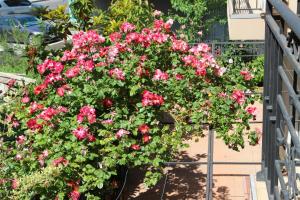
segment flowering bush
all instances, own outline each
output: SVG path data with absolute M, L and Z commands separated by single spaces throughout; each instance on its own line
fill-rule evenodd
M 244 74 L 233 74 L 217 64 L 207 44 L 202 43 L 195 46 L 190 46 L 171 32 L 172 20 L 164 21 L 156 20 L 152 28 L 145 28 L 140 32 L 135 32 L 135 25 L 128 23 L 123 23 L 118 31 L 104 38 L 95 31 L 80 32 L 74 35 L 72 47 L 61 52 L 60 56 L 49 56 L 44 62 L 37 66 L 37 70 L 41 77 L 40 81 L 21 90 L 18 99 L 5 108 L 6 117 L 4 121 L 5 129 L 1 135 L 1 158 L 0 185 L 1 197 L 53 199 L 63 199 L 67 197 L 74 200 L 84 197 L 90 199 L 102 199 L 108 191 L 116 187 L 114 180 L 121 166 L 133 167 L 134 166 L 143 167 L 147 169 L 145 182 L 149 185 L 154 185 L 159 178 L 163 162 L 169 161 L 183 144 L 183 138 L 194 131 L 200 133 L 204 123 L 215 129 L 220 137 L 232 148 L 237 149 L 244 146 L 243 134 L 249 127 L 248 121 L 255 116 L 256 110 L 252 105 L 254 97 L 246 94 L 245 90 L 252 90 L 251 78 Z M 160 121 L 167 112 L 175 119 L 174 127 Z M 31 177 L 43 177 L 43 175 L 53 178 L 38 180 Z

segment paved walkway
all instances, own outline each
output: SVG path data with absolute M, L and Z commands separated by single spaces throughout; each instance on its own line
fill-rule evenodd
M 160 200 L 163 193 L 163 200 L 196 200 L 205 199 L 206 177 L 207 166 L 204 164 L 200 165 L 178 165 L 174 167 L 167 167 L 166 169 L 168 176 L 165 184 L 165 179 L 161 180 L 159 184 L 154 188 L 150 190 L 146 189 L 142 184 L 143 172 L 135 170 L 129 171 L 126 193 L 127 195 L 124 199 L 133 200 Z M 245 200 L 250 199 L 250 174 L 255 175 L 260 169 L 260 165 L 214 165 L 213 174 L 213 199 L 220 200 Z M 232 150 L 227 147 L 222 140 L 215 138 L 214 149 L 214 161 L 251 162 L 261 162 L 261 144 L 254 146 L 246 145 L 245 148 L 238 152 Z M 191 146 L 188 148 L 183 150 L 179 159 L 181 161 L 207 161 L 207 137 L 202 138 L 194 138 L 186 142 Z M 259 200 L 267 200 L 260 188 L 263 188 L 264 184 L 260 184 L 257 193 Z M 262 123 L 252 124 L 251 127 L 253 129 L 257 128 L 261 129 Z M 262 121 L 262 111 L 257 117 L 257 121 Z M 257 104 L 261 112 L 262 110 L 262 104 Z M 164 193 L 163 190 L 163 186 L 166 185 Z

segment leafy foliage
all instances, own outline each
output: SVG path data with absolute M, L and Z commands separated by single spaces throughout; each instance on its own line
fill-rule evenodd
M 147 0 L 113 0 L 111 4 L 107 11 L 96 10 L 93 18 L 95 26 L 100 26 L 100 30 L 106 35 L 118 31 L 119 26 L 124 22 L 128 22 L 132 23 L 136 25 L 137 30 L 140 30 L 145 27 L 152 23 L 154 19 L 152 15 L 153 11 L 152 7 Z
M 21 198 L 62 199 L 68 197 L 76 200 L 82 197 L 97 199 L 105 199 L 105 195 L 118 186 L 114 181 L 121 167 L 140 167 L 147 170 L 145 183 L 150 186 L 155 184 L 160 178 L 164 162 L 171 160 L 181 147 L 185 146 L 183 140 L 194 133 L 201 134 L 203 128 L 200 123 L 209 124 L 225 142 L 230 147 L 237 150 L 244 146 L 244 136 L 250 134 L 248 121 L 254 117 L 256 109 L 252 105 L 256 97 L 252 95 L 246 95 L 245 91 L 254 90 L 253 75 L 248 71 L 242 73 L 227 62 L 222 66 L 214 59 L 207 44 L 201 43 L 190 47 L 187 42 L 179 39 L 171 32 L 172 20 L 165 22 L 160 18 L 155 20 L 152 27 L 136 31 L 136 26 L 125 21 L 117 31 L 104 38 L 95 31 L 79 32 L 73 35 L 72 45 L 58 54 L 50 54 L 36 69 L 40 76 L 40 80 L 19 90 L 16 99 L 3 108 L 3 131 L 0 136 L 1 140 L 0 151 L 1 162 L 0 169 L 0 193 L 4 198 L 14 195 L 25 195 Z M 171 116 L 174 126 L 164 122 L 167 115 Z M 19 87 L 10 82 L 10 88 Z M 32 181 L 41 176 L 41 180 Z M 43 178 L 51 176 L 47 181 Z
M 226 1 L 224 0 L 208 0 L 210 1 L 204 0 L 170 0 L 172 9 L 170 11 L 170 16 L 173 17 L 176 22 L 178 22 L 181 27 L 178 31 L 179 33 L 183 33 L 189 41 L 195 41 L 200 39 L 202 34 L 196 34 L 199 32 L 207 32 L 213 23 L 220 22 L 224 23 L 226 18 Z M 221 12 L 224 10 L 225 12 Z

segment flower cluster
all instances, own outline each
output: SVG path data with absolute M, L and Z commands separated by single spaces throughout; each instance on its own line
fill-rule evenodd
M 143 90 L 142 97 L 142 105 L 145 106 L 159 106 L 163 104 L 164 102 L 164 98 L 161 96 L 146 90 L 144 92 Z

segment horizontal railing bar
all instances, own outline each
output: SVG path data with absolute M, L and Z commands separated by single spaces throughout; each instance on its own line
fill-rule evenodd
M 238 162 L 222 161 L 215 161 L 213 162 L 212 163 L 212 164 L 221 165 L 260 165 L 263 163 L 261 162 Z M 195 165 L 208 164 L 208 162 L 206 161 L 200 162 L 202 161 L 180 161 L 176 162 L 164 162 L 164 165 L 169 165 L 167 166 L 176 165 Z
M 287 41 L 286 37 L 282 34 L 280 33 L 280 29 L 278 25 L 275 21 L 271 15 L 266 15 L 265 19 L 268 25 L 271 30 L 277 41 L 287 58 L 289 62 L 295 70 L 299 76 L 300 74 L 300 70 L 299 61 L 298 63 L 295 57 L 291 52 L 291 51 L 287 46 Z
M 279 14 L 283 19 L 285 22 L 292 30 L 296 35 L 299 39 L 300 37 L 300 21 L 298 16 L 289 8 L 288 7 L 283 1 L 275 0 L 268 0 L 271 4 L 277 10 Z
M 284 102 L 281 95 L 278 95 L 277 98 L 277 102 L 278 104 L 284 119 L 287 124 L 288 128 L 290 132 L 291 138 L 295 147 L 296 154 L 299 159 L 300 156 L 300 146 L 299 137 L 298 137 L 295 129 L 292 122 L 291 123 L 290 117 L 288 113 L 288 112 L 285 107 Z

